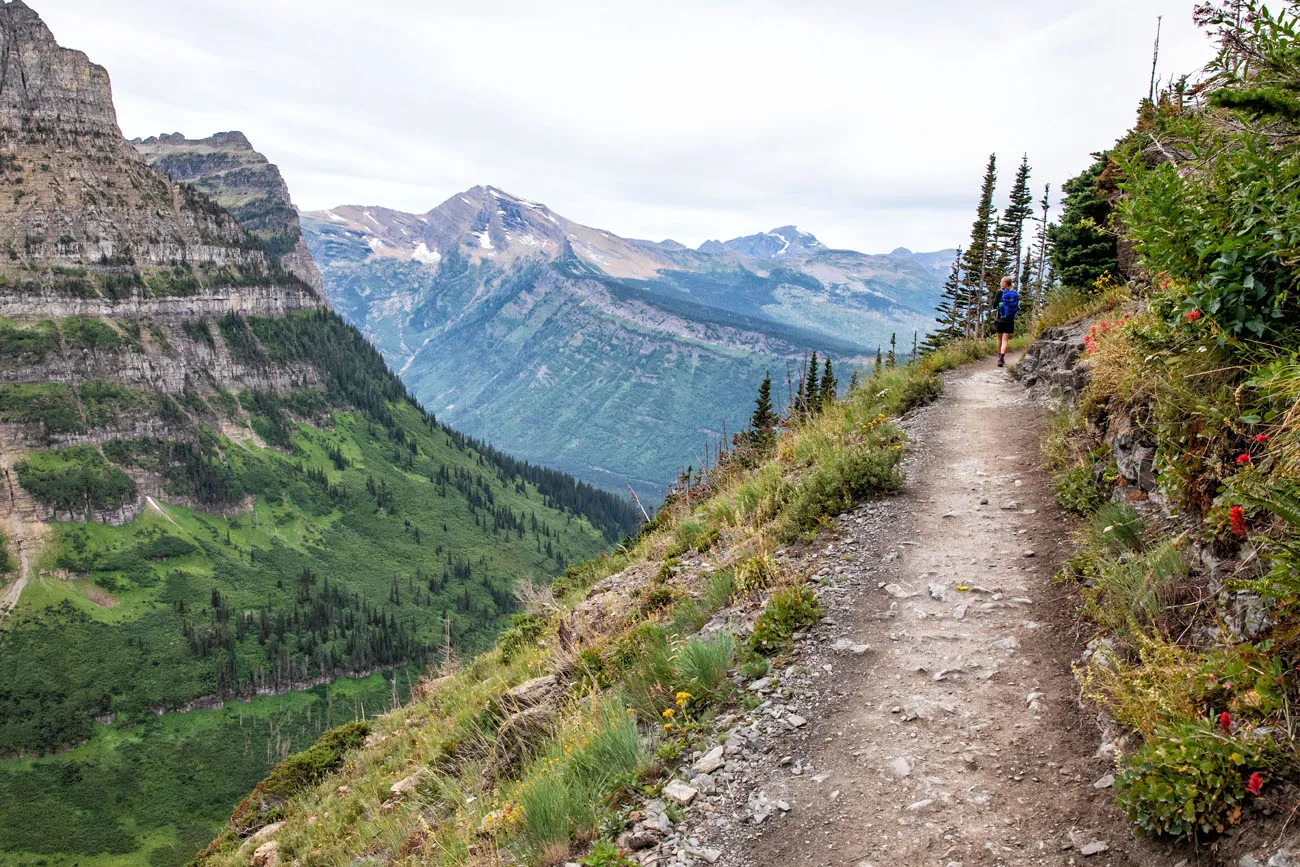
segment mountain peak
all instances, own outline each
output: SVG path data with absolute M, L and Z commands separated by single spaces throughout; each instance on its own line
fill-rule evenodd
M 787 225 L 762 233 L 733 239 L 725 242 L 709 241 L 699 247 L 700 252 L 718 254 L 728 250 L 750 258 L 769 260 L 810 254 L 827 249 L 814 235 L 804 231 L 793 225 Z
M 55 132 L 96 132 L 119 136 L 108 73 L 103 67 L 92 63 L 83 52 L 61 47 L 41 17 L 20 0 L 13 0 L 0 6 L 0 129 L 13 132 L 24 132 L 24 123 L 38 125 Z

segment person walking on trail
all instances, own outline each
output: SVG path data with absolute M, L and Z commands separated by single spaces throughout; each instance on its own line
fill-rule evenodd
M 1005 367 L 1005 357 L 1009 347 L 1010 338 L 1015 329 L 1015 319 L 1018 312 L 1020 300 L 1019 294 L 1012 286 L 1012 277 L 1006 276 L 1001 279 L 1001 286 L 995 299 L 995 304 L 997 312 L 995 323 L 995 331 L 998 343 L 998 367 Z

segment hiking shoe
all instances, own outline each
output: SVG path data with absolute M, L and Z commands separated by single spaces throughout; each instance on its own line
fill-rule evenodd
M 997 365 L 1000 369 L 1005 366 L 1005 355 L 999 355 Z

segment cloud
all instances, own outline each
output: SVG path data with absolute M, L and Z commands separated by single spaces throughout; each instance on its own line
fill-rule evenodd
M 871 250 L 940 248 L 963 242 L 988 153 L 1000 154 L 1004 183 L 1023 153 L 1029 153 L 1034 183 L 1058 185 L 1125 131 L 1147 86 L 1156 17 L 1165 15 L 1161 73 L 1193 72 L 1210 57 L 1210 43 L 1190 24 L 1190 3 L 1120 0 L 900 4 L 878 0 L 596 2 L 459 4 L 440 0 L 377 0 L 364 6 L 335 0 L 135 0 L 130 4 L 33 0 L 62 43 L 83 50 L 112 72 L 121 125 L 129 137 L 179 130 L 193 136 L 239 128 L 283 169 L 297 202 L 308 210 L 355 202 L 423 212 L 468 186 L 489 183 L 543 202 L 572 219 L 630 236 L 701 242 L 797 222 L 834 246 Z

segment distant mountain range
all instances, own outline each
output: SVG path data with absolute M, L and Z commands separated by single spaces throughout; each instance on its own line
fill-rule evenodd
M 346 206 L 301 215 L 303 229 L 334 309 L 373 340 L 417 396 L 444 420 L 528 461 L 547 463 L 611 488 L 630 482 L 660 491 L 683 468 L 703 456 L 705 443 L 745 423 L 758 382 L 769 370 L 780 381 L 812 351 L 831 355 L 841 366 L 865 362 L 897 332 L 900 349 L 931 327 L 933 311 L 954 250 L 920 255 L 901 249 L 882 256 L 832 249 L 794 226 L 692 249 L 674 241 L 631 240 L 571 221 L 540 203 L 480 185 L 419 216 L 379 207 Z

